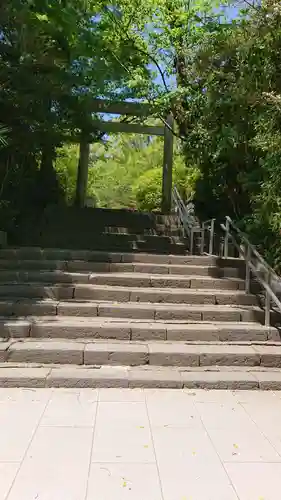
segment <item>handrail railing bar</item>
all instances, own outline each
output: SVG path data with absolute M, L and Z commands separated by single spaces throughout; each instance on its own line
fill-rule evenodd
M 246 266 L 245 287 L 245 292 L 250 294 L 251 273 L 256 277 L 258 281 L 262 286 L 265 292 L 265 325 L 270 327 L 271 300 L 281 313 L 281 302 L 272 289 L 272 278 L 279 281 L 279 277 L 251 243 L 247 237 L 227 215 L 225 224 L 219 224 L 224 232 L 223 256 L 228 259 L 229 251 L 229 242 L 232 241 L 240 256 L 244 258 Z M 173 192 L 173 200 L 178 210 L 181 222 L 190 240 L 190 253 L 193 254 L 194 240 L 194 233 L 201 233 L 200 238 L 200 253 L 204 255 L 205 245 L 205 235 L 209 232 L 209 254 L 212 255 L 214 248 L 215 224 L 215 219 L 206 220 L 201 224 L 196 224 L 196 220 L 192 213 L 188 211 L 180 196 L 180 195 L 175 185 Z M 265 281 L 262 277 L 261 274 L 257 268 L 257 264 L 262 265 L 266 274 Z M 240 240 L 240 245 L 236 238 L 232 233 L 232 229 Z
M 231 218 L 227 216 L 226 218 L 232 226 L 238 233 L 251 249 L 254 254 L 269 271 L 278 278 L 279 278 L 275 271 L 273 269 L 265 260 L 258 251 L 253 244 L 249 241 L 247 237 L 236 225 L 232 220 Z M 223 226 L 222 224 L 221 227 Z
M 270 295 L 271 299 L 275 302 L 281 313 L 281 302 L 275 294 L 272 289 L 267 282 L 263 280 L 263 279 L 259 274 L 256 268 L 253 263 L 249 260 L 248 264 L 251 270 L 266 291 Z M 237 249 L 241 249 L 239 245 L 236 241 L 234 236 L 230 233 L 229 236 L 232 240 Z M 245 252 L 241 251 L 244 256 L 246 262 L 246 256 Z M 221 224 L 222 229 L 225 230 L 225 225 Z M 275 272 L 273 270 L 273 274 L 277 276 Z M 268 267 L 270 268 L 269 271 L 271 269 L 269 265 Z

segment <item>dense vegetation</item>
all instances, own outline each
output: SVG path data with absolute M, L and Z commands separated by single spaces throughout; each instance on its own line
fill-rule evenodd
M 91 148 L 88 184 L 88 196 L 89 202 L 104 208 L 126 208 L 148 211 L 161 209 L 162 179 L 163 149 L 163 138 L 153 138 L 135 134 L 121 135 L 111 135 L 109 140 L 94 144 Z M 68 204 L 72 204 L 74 200 L 79 151 L 77 146 L 68 145 L 58 149 L 55 165 L 59 180 L 65 194 L 65 198 Z M 199 169 L 195 167 L 187 169 L 181 149 L 181 143 L 178 139 L 175 145 L 174 152 L 174 160 L 173 179 L 180 191 L 183 198 L 187 199 L 193 194 L 196 181 L 199 174 Z
M 157 105 L 157 119 L 163 119 L 171 110 L 176 120 L 178 137 L 174 179 L 186 196 L 193 191 L 198 214 L 201 218 L 233 216 L 278 268 L 281 264 L 281 81 L 281 3 L 276 0 L 264 0 L 250 4 L 231 21 L 218 9 L 215 0 L 116 0 L 111 8 L 102 0 L 55 0 L 35 1 L 8 0 L 0 8 L 1 27 L 0 46 L 0 87 L 1 121 L 5 129 L 0 135 L 6 138 L 8 145 L 0 141 L 0 183 L 3 227 L 20 213 L 55 202 L 72 203 L 74 192 L 78 149 L 71 145 L 81 128 L 90 130 L 90 102 L 93 97 L 107 96 L 111 99 L 141 98 Z M 98 205 L 147 209 L 158 209 L 161 189 L 161 141 L 132 136 L 106 137 L 96 133 L 90 137 L 93 141 L 88 193 Z

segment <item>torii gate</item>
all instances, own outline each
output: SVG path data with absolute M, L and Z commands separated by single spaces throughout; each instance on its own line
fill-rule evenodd
M 163 166 L 162 189 L 162 200 L 161 209 L 163 213 L 170 213 L 172 202 L 172 180 L 173 158 L 173 142 L 174 136 L 173 132 L 174 122 L 173 115 L 171 114 L 167 117 L 165 125 L 157 126 L 151 126 L 139 124 L 128 123 L 98 120 L 93 120 L 92 125 L 93 131 L 98 130 L 102 132 L 125 133 L 131 133 L 144 134 L 164 137 Z M 149 104 L 130 102 L 113 102 L 101 99 L 96 99 L 91 102 L 89 113 L 106 113 L 122 115 L 146 117 L 153 114 L 153 109 Z M 89 134 L 83 133 L 82 129 L 80 143 L 80 152 L 77 179 L 75 204 L 79 207 L 84 207 L 86 199 L 88 176 L 90 149 Z

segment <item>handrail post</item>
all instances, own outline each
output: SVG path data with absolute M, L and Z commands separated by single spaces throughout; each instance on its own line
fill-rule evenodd
M 209 254 L 212 255 L 213 255 L 214 239 L 214 233 L 215 223 L 215 219 L 212 219 L 211 222 L 210 234 L 209 249 Z
M 226 227 L 224 242 L 224 258 L 226 258 L 228 257 L 229 243 L 230 224 L 230 223 L 227 217 L 226 222 L 225 228 Z
M 265 326 L 269 327 L 270 325 L 270 316 L 271 298 L 269 293 L 267 289 L 266 291 L 265 302 Z M 269 271 L 267 271 L 266 276 L 266 282 L 269 287 L 271 286 L 271 276 Z
M 200 250 L 200 254 L 203 255 L 204 251 L 205 234 L 205 230 L 204 225 L 202 225 L 201 234 Z
M 190 236 L 190 254 L 193 255 L 193 251 L 194 239 L 194 232 L 192 228 L 191 227 Z
M 245 286 L 245 290 L 248 295 L 250 292 L 250 287 L 251 271 L 249 263 L 251 258 L 251 250 L 250 246 L 247 246 L 247 250 L 245 255 L 246 265 L 246 269 Z

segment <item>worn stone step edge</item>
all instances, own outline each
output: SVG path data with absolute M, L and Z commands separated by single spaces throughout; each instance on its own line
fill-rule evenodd
M 213 321 L 229 321 L 262 322 L 264 318 L 264 311 L 258 307 L 252 306 L 243 306 L 245 307 L 234 306 L 205 304 L 189 305 L 184 304 L 140 303 L 129 302 L 116 304 L 104 301 L 99 302 L 70 300 L 69 302 L 57 301 L 50 299 L 40 300 L 36 301 L 36 299 L 25 300 L 18 298 L 8 298 L 5 300 L 0 300 L 0 316 L 5 316 L 9 317 L 18 316 L 72 316 L 76 317 L 80 316 L 85 317 L 114 317 L 134 319 L 163 320 L 180 320 Z M 273 317 L 277 317 L 276 313 L 272 313 Z
M 231 322 L 179 322 L 159 321 L 149 322 L 138 320 L 111 318 L 83 318 L 65 317 L 61 318 L 55 317 L 31 317 L 27 319 L 8 320 L 4 319 L 0 320 L 0 337 L 9 339 L 30 337 L 35 338 L 56 338 L 67 339 L 86 338 L 97 339 L 95 338 L 126 340 L 138 340 L 145 341 L 149 340 L 190 341 L 196 340 L 207 341 L 265 341 L 269 340 L 280 341 L 279 331 L 273 327 L 267 328 L 257 323 Z
M 140 273 L 156 275 L 193 276 L 206 276 L 216 278 L 222 278 L 226 277 L 233 278 L 241 278 L 241 270 L 236 268 L 226 267 L 222 268 L 212 265 L 193 265 L 187 264 L 185 265 L 150 263 L 145 262 L 141 263 L 114 263 L 90 262 L 82 260 L 65 260 L 60 261 L 54 260 L 20 260 L 12 259 L 10 260 L 0 259 L 0 272 L 2 276 L 6 273 L 15 271 L 28 273 L 32 273 L 36 271 L 51 272 L 61 272 L 78 273 L 82 272 L 95 273 Z
M 144 343 L 136 342 L 107 342 L 77 341 L 47 340 L 35 341 L 25 340 L 0 343 L 0 362 L 39 363 L 50 364 L 101 365 L 117 365 L 136 366 L 140 365 L 163 366 L 183 366 L 187 367 L 206 366 L 257 366 L 281 368 L 281 345 L 252 345 L 218 344 L 214 345 L 202 344 L 188 344 L 181 342 L 148 342 Z
M 112 387 L 129 388 L 187 388 L 243 390 L 255 389 L 268 390 L 281 390 L 281 370 L 267 369 L 259 370 L 255 369 L 249 370 L 243 368 L 238 371 L 223 369 L 216 371 L 209 371 L 207 366 L 202 372 L 198 369 L 191 371 L 180 368 L 165 368 L 157 367 L 146 369 L 146 367 L 116 367 L 106 366 L 89 368 L 89 367 L 65 366 L 52 368 L 47 366 L 33 367 L 26 365 L 19 365 L 14 367 L 0 365 L 0 387 L 24 387 L 33 388 L 56 387 L 79 388 L 108 388 Z
M 16 283 L 7 285 L 0 284 L 0 297 L 10 297 L 15 296 L 23 298 L 50 298 L 59 300 L 66 299 L 100 300 L 125 302 L 188 303 L 186 304 L 198 303 L 220 304 L 227 305 L 233 304 L 250 305 L 257 305 L 257 299 L 255 295 L 251 294 L 247 294 L 242 290 L 199 289 L 154 288 L 154 287 L 145 288 L 139 287 L 128 287 L 101 285 L 81 284 L 42 285 L 30 283 L 26 284 L 19 284 Z
M 57 286 L 66 284 L 71 285 L 81 284 L 130 287 L 155 288 L 201 289 L 238 290 L 246 289 L 244 280 L 237 278 L 217 278 L 209 276 L 201 276 L 161 275 L 163 274 L 153 275 L 142 273 L 69 273 L 61 271 L 52 271 L 48 272 L 42 271 L 27 272 L 23 271 L 0 271 L 0 286 L 20 284 L 21 285 L 32 283 L 38 285 L 53 284 Z
M 16 248 L 0 249 L 0 259 L 15 259 L 19 260 L 23 259 L 60 260 L 67 260 L 71 261 L 80 260 L 84 260 L 89 262 L 112 263 L 152 263 L 182 265 L 188 264 L 191 265 L 218 265 L 222 267 L 245 267 L 245 262 L 241 259 L 229 258 L 225 259 L 214 256 L 202 256 L 186 255 L 182 256 L 176 255 L 168 255 L 144 253 L 139 254 L 123 252 L 106 252 L 86 250 L 57 249 L 53 248 L 45 249 L 38 247 L 20 247 Z

